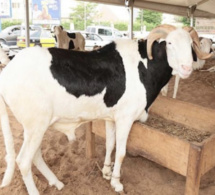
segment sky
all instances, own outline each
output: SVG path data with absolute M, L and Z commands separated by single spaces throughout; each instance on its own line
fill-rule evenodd
M 104 5 L 111 9 L 112 13 L 113 11 L 114 13 L 119 19 L 120 20 L 129 20 L 129 14 L 127 8 L 123 6 L 116 6 L 104 4 L 99 4 L 98 8 L 101 8 L 101 6 L 105 6 Z M 62 13 L 61 14 L 62 17 L 68 17 L 68 16 L 71 11 L 70 11 L 71 9 L 69 8 L 75 7 L 77 5 L 78 1 L 75 1 L 61 0 L 61 7 L 64 7 L 64 9 Z M 134 18 L 137 14 L 138 12 L 138 9 L 134 9 Z M 65 9 L 66 8 L 68 9 Z

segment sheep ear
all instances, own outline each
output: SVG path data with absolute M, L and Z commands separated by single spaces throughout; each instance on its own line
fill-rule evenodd
M 61 26 L 60 27 L 63 31 L 63 26 Z

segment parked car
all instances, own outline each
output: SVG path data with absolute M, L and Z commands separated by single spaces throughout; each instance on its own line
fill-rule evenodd
M 44 47 L 55 47 L 55 40 L 53 36 L 50 31 L 50 30 L 43 29 L 41 26 L 34 26 L 34 27 L 30 32 L 30 47 L 32 47 L 38 45 Z M 21 48 L 26 47 L 26 43 L 25 32 L 21 33 L 21 36 L 18 36 L 17 39 L 17 46 Z
M 0 44 L 4 44 L 9 46 L 14 45 L 16 45 L 17 40 L 17 36 L 20 36 L 21 30 L 21 25 L 15 25 L 8 27 L 1 31 L 0 34 Z
M 103 40 L 98 34 L 85 32 L 81 32 L 82 34 L 85 38 L 85 50 L 94 50 L 92 49 L 96 46 L 101 46 L 101 47 L 111 42 L 110 40 Z
M 102 39 L 107 40 L 113 40 L 117 38 L 124 38 L 123 34 L 119 31 L 116 29 L 111 27 L 101 26 L 88 26 L 86 30 L 86 32 L 90 33 L 94 33 L 99 35 Z

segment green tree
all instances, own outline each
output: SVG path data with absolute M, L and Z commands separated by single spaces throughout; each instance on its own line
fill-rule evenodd
M 138 17 L 136 18 L 136 22 L 146 26 L 146 30 L 149 31 L 151 30 L 158 25 L 161 24 L 162 18 L 162 13 L 149 10 L 140 10 L 138 14 Z
M 14 20 L 2 19 L 2 30 L 6 28 L 7 27 L 14 25 L 21 25 L 22 21 L 20 20 Z
M 86 26 L 91 25 L 93 22 L 93 20 L 97 14 L 97 10 L 96 9 L 98 5 L 98 4 L 95 3 L 79 2 L 77 6 L 74 8 L 72 8 L 72 13 L 70 14 L 70 18 L 71 18 L 74 24 L 76 30 L 85 30 L 85 18 L 86 20 Z
M 179 16 L 178 19 L 179 22 L 183 23 L 184 26 L 190 26 L 190 19 L 187 17 L 185 17 Z
M 115 22 L 114 25 L 114 27 L 120 31 L 127 31 L 128 29 L 128 23 L 126 22 Z

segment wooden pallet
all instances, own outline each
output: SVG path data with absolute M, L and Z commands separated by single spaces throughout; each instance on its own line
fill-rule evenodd
M 184 125 L 184 126 L 193 128 L 199 131 L 209 131 L 212 135 L 200 143 L 190 142 L 157 130 L 151 127 L 138 122 L 134 123 L 128 138 L 127 149 L 135 153 L 155 162 L 176 172 L 186 177 L 186 182 L 185 195 L 198 195 L 201 177 L 212 168 L 215 166 L 215 110 L 210 109 L 189 103 L 165 97 L 158 97 L 150 110 L 150 113 L 158 115 L 164 118 Z M 90 158 L 95 155 L 95 134 L 105 138 L 105 125 L 104 121 L 96 121 L 88 124 L 86 138 L 86 155 Z

